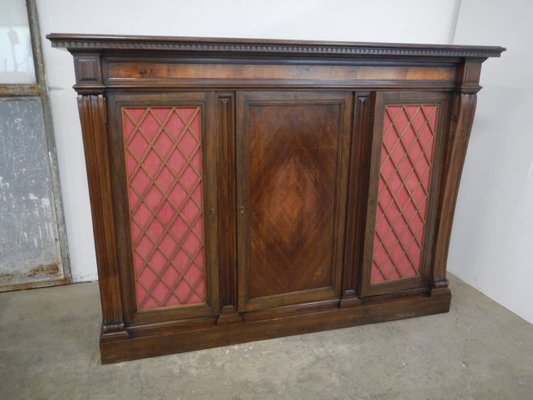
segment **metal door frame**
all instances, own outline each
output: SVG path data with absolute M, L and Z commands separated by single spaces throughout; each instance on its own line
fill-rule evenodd
M 32 97 L 40 99 L 43 108 L 46 148 L 49 155 L 48 164 L 49 169 L 53 208 L 59 241 L 59 253 L 63 278 L 11 284 L 0 286 L 0 292 L 24 289 L 67 284 L 72 282 L 68 246 L 62 200 L 57 156 L 50 103 L 47 87 L 39 23 L 36 0 L 26 0 L 26 4 L 31 40 L 36 81 L 32 84 L 0 84 L 0 97 Z

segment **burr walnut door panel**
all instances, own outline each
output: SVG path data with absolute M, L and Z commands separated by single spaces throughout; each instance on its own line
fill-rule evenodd
M 218 302 L 216 259 L 216 137 L 213 133 L 213 95 L 206 93 L 157 94 L 110 94 L 110 111 L 113 115 L 110 143 L 112 158 L 112 181 L 116 207 L 117 249 L 127 317 L 130 324 L 155 322 L 215 314 Z
M 237 149 L 238 269 L 239 311 L 246 311 L 306 302 L 339 298 L 340 286 L 345 213 L 346 163 L 348 158 L 350 122 L 352 109 L 352 93 L 240 92 L 237 96 Z
M 439 189 L 445 150 L 449 115 L 449 95 L 436 93 L 377 93 L 370 173 L 369 198 L 363 262 L 362 295 L 380 294 L 398 290 L 423 287 L 428 284 L 433 262 L 433 242 L 436 224 L 436 212 L 439 205 Z

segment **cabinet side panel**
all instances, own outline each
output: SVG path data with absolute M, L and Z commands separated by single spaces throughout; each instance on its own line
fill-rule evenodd
M 135 281 L 136 302 L 139 310 L 200 304 L 206 303 L 206 270 L 202 178 L 202 172 L 201 107 L 122 107 L 122 116 L 131 235 Z
M 438 104 L 390 104 L 385 107 L 383 124 L 383 138 L 381 149 L 380 165 L 371 275 L 371 284 L 419 276 L 429 204 L 430 181 L 432 174 L 434 147 L 435 149 Z

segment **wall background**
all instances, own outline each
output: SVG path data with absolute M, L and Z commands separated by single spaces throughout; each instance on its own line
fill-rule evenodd
M 465 165 L 458 199 L 448 263 L 449 271 L 533 324 L 533 118 L 533 74 L 531 70 L 533 55 L 531 48 L 533 41 L 533 2 L 526 0 L 462 0 L 454 43 L 483 43 L 500 45 L 508 48 L 501 59 L 493 59 L 483 65 L 481 84 L 484 88 L 480 92 L 474 125 Z
M 533 147 L 531 135 L 527 138 L 527 126 L 518 114 L 527 115 L 526 107 L 533 102 L 533 92 L 518 91 L 519 78 L 526 75 L 525 63 L 521 73 L 515 73 L 526 53 L 527 33 L 526 10 L 533 11 L 533 7 L 524 0 L 451 0 L 376 0 L 372 2 L 343 0 L 271 0 L 267 2 L 244 0 L 178 2 L 174 0 L 158 0 L 158 7 L 150 7 L 142 0 L 119 1 L 97 0 L 73 3 L 68 0 L 38 0 L 42 36 L 54 32 L 268 38 L 433 43 L 455 43 L 501 45 L 516 49 L 505 54 L 502 60 L 494 59 L 485 65 L 482 78 L 487 83 L 480 98 L 472 140 L 465 167 L 450 251 L 449 269 L 458 276 L 533 323 L 533 302 L 527 293 L 533 293 L 532 283 L 524 282 L 527 275 L 533 279 L 533 268 L 526 268 L 533 258 L 528 243 L 533 243 L 533 170 L 527 175 Z M 72 58 L 67 52 L 51 48 L 50 43 L 43 38 L 45 59 L 54 122 L 73 279 L 78 282 L 97 279 L 96 266 L 80 125 L 77 110 Z M 519 108 L 504 101 L 509 95 L 522 102 Z M 514 31 L 513 18 L 522 23 L 520 32 Z M 509 17 L 504 24 L 499 24 L 503 11 Z M 510 78 L 503 78 L 507 71 L 513 71 Z

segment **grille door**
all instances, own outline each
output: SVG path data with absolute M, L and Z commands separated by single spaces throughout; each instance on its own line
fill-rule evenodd
M 116 207 L 119 257 L 127 299 L 126 306 L 133 321 L 139 321 L 193 317 L 215 313 L 218 294 L 216 282 L 216 208 L 216 134 L 211 123 L 212 97 L 209 93 L 179 93 L 161 96 L 149 94 L 111 95 L 111 112 L 115 113 L 111 144 L 114 164 L 113 187 Z
M 444 123 L 448 116 L 448 95 L 443 94 L 410 92 L 406 93 L 381 93 L 377 95 L 374 125 L 370 179 L 369 198 L 363 267 L 362 294 L 378 294 L 397 289 L 404 289 L 424 286 L 431 267 L 435 212 L 439 196 L 432 188 L 436 187 L 441 174 L 441 166 L 447 128 Z

